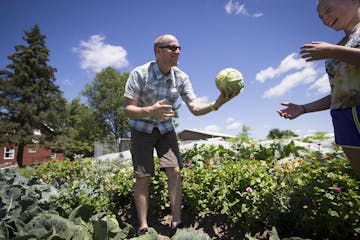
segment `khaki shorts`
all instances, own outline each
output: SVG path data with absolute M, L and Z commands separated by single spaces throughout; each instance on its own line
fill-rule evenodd
M 131 129 L 131 149 L 132 159 L 134 170 L 134 174 L 135 178 L 150 176 L 154 173 L 155 169 L 154 164 L 154 149 L 156 149 L 159 163 L 161 169 L 163 170 L 166 168 L 174 167 L 178 167 L 182 168 L 183 164 L 180 154 L 177 139 L 176 134 L 174 130 L 163 134 L 161 134 L 157 128 L 154 128 L 153 132 L 150 134 Z

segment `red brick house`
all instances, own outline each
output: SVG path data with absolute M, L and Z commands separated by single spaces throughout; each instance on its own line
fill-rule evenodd
M 48 148 L 41 146 L 38 147 L 36 144 L 29 144 L 24 147 L 23 158 L 23 165 L 25 166 L 32 165 L 36 163 L 54 160 L 61 160 L 64 158 L 64 154 L 62 153 L 55 152 L 54 149 Z M 17 164 L 16 158 L 17 154 L 17 145 L 0 145 L 0 167 L 10 165 Z
M 64 157 L 64 153 L 56 152 L 55 149 L 36 144 L 35 140 L 34 143 L 28 144 L 24 147 L 23 156 L 23 166 L 27 166 L 32 165 L 36 163 L 44 162 L 54 160 L 62 160 Z M 0 168 L 5 166 L 17 164 L 17 158 L 18 148 L 16 144 L 0 144 Z M 41 135 L 40 130 L 34 130 L 34 135 Z

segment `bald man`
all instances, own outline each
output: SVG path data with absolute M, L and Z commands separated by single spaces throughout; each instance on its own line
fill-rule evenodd
M 149 181 L 155 170 L 154 165 L 153 152 L 156 148 L 159 163 L 161 170 L 165 171 L 168 181 L 168 188 L 172 217 L 171 229 L 182 228 L 181 213 L 182 192 L 180 171 L 183 165 L 175 132 L 172 119 L 174 115 L 173 107 L 179 96 L 186 104 L 191 113 L 196 116 L 203 115 L 215 110 L 238 94 L 234 93 L 221 92 L 216 100 L 210 104 L 201 102 L 197 100 L 190 81 L 188 75 L 177 67 L 179 58 L 181 52 L 181 48 L 176 37 L 169 34 L 158 36 L 154 43 L 154 51 L 156 60 L 137 67 L 131 71 L 125 87 L 125 113 L 129 118 L 129 124 L 131 132 L 131 150 L 135 181 L 135 187 L 134 192 L 139 224 L 138 233 L 140 235 L 146 234 L 148 230 L 147 218 L 149 202 Z

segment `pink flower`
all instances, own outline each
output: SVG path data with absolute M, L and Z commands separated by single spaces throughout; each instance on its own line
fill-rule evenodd
M 321 144 L 320 143 L 316 144 L 318 145 L 318 150 L 319 152 L 321 148 Z
M 254 190 L 250 187 L 247 187 L 246 190 L 246 192 L 250 193 Z
M 341 188 L 334 188 L 331 190 L 335 193 L 341 193 L 342 192 Z
M 189 168 L 193 167 L 193 164 L 191 163 L 185 163 L 185 167 Z
M 310 167 L 314 169 L 318 168 L 317 167 L 315 164 L 311 164 Z

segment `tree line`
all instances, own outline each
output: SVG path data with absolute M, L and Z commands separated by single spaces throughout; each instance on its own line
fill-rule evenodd
M 5 68 L 0 70 L 0 144 L 16 144 L 18 148 L 17 161 L 19 166 L 22 166 L 23 151 L 26 144 L 35 143 L 39 146 L 53 147 L 56 151 L 63 151 L 66 157 L 73 158 L 76 153 L 85 156 L 93 156 L 94 146 L 94 141 L 110 140 L 117 140 L 128 135 L 128 124 L 123 110 L 124 98 L 123 93 L 129 73 L 120 73 L 110 66 L 97 73 L 93 82 L 86 85 L 81 94 L 88 100 L 83 104 L 80 96 L 68 101 L 64 97 L 62 92 L 56 82 L 55 73 L 57 69 L 49 65 L 49 50 L 45 44 L 46 35 L 41 34 L 39 25 L 35 25 L 29 30 L 24 32 L 23 40 L 25 44 L 16 45 L 14 53 L 8 56 L 10 63 Z M 48 134 L 39 135 L 34 134 L 34 130 L 39 130 Z

